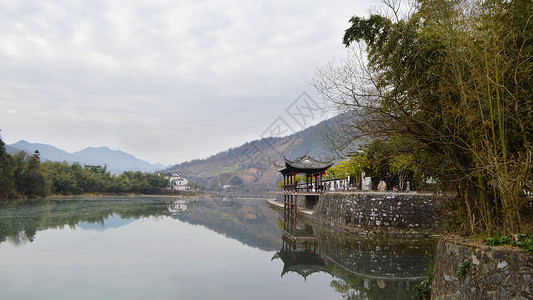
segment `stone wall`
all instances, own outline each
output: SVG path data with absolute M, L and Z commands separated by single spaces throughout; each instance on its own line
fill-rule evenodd
M 428 256 L 426 254 L 435 252 L 436 244 L 436 239 L 430 238 L 398 238 L 387 236 L 363 236 L 348 234 L 343 234 L 324 226 L 318 225 L 314 225 L 313 230 L 318 242 L 320 250 L 328 257 L 353 273 L 369 278 L 394 279 L 416 280 L 420 281 L 427 277 Z
M 319 196 L 317 195 L 305 196 L 300 194 L 296 197 L 297 205 L 298 207 L 312 209 L 318 201 Z M 276 200 L 277 201 L 281 203 L 284 203 L 284 193 L 282 192 L 277 195 Z
M 502 247 L 493 247 L 478 245 L 469 245 L 461 241 L 445 239 L 441 239 L 438 244 L 434 268 L 432 288 L 432 299 L 533 299 L 533 254 L 525 252 L 518 248 Z
M 406 235 L 422 235 L 434 233 L 436 224 L 435 213 L 435 197 L 429 194 L 402 193 L 388 192 L 362 192 L 358 193 L 330 193 L 322 195 L 315 208 L 312 219 L 321 224 L 341 229 L 345 229 L 365 234 L 380 234 L 384 233 Z

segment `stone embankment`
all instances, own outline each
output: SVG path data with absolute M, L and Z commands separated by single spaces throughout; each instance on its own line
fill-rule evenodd
M 348 193 L 327 193 L 320 196 L 314 208 L 305 208 L 306 201 L 303 195 L 298 197 L 299 212 L 298 217 L 308 221 L 340 230 L 366 235 L 382 234 L 414 237 L 431 235 L 436 233 L 437 221 L 435 217 L 436 197 L 431 194 L 384 192 L 352 192 Z M 279 195 L 277 200 L 269 201 L 271 205 L 283 210 L 283 196 Z
M 440 238 L 438 244 L 433 274 L 432 299 L 533 299 L 533 255 L 517 248 L 505 247 L 493 247 L 469 244 L 463 241 Z M 319 224 L 331 229 L 351 232 L 355 234 L 412 237 L 434 234 L 437 230 L 435 213 L 437 198 L 429 194 L 370 192 L 358 193 L 329 193 L 321 195 L 314 209 L 299 209 L 298 219 Z M 270 205 L 283 211 L 282 197 L 281 202 L 270 200 Z
M 459 240 L 441 238 L 438 244 L 434 268 L 432 288 L 432 299 L 533 299 L 533 255 L 518 248 L 504 247 L 493 247 L 482 245 L 472 245 Z
M 430 194 L 380 192 L 362 192 L 358 193 L 335 193 L 322 195 L 314 210 L 313 217 L 314 221 L 324 225 L 352 231 L 362 234 L 380 234 L 403 235 L 426 235 L 435 233 L 436 220 L 435 215 L 435 197 Z

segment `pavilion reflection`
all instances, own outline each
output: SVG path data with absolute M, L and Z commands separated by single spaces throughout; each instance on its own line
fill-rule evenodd
M 312 227 L 303 223 L 297 224 L 295 216 L 285 215 L 284 227 L 282 237 L 282 245 L 281 250 L 276 253 L 272 258 L 272 260 L 280 258 L 284 264 L 281 276 L 282 277 L 289 272 L 293 272 L 298 274 L 306 280 L 308 276 L 314 273 L 321 272 L 330 273 L 325 264 L 325 261 L 319 248 L 317 240 L 314 235 Z
M 383 237 L 370 237 L 341 234 L 320 226 L 311 226 L 302 222 L 297 222 L 296 218 L 289 218 L 285 217 L 282 238 L 282 248 L 273 256 L 272 260 L 280 258 L 284 264 L 281 276 L 289 272 L 297 273 L 305 279 L 313 273 L 324 272 L 334 276 L 330 286 L 343 295 L 343 298 L 354 299 L 412 299 L 417 298 L 413 287 L 426 278 L 426 271 L 429 254 L 433 253 L 435 248 L 435 241 L 431 239 L 418 239 Z

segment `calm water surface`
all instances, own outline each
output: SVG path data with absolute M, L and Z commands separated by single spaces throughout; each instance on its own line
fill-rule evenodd
M 267 207 L 264 199 L 234 199 L 218 198 L 190 199 L 155 197 L 94 197 L 90 198 L 64 198 L 44 200 L 22 205 L 8 205 L 0 208 L 0 299 L 278 299 L 407 299 L 413 296 L 413 287 L 425 275 L 426 251 L 433 252 L 434 242 L 429 240 L 381 240 L 346 237 L 300 223 L 285 222 L 277 213 Z

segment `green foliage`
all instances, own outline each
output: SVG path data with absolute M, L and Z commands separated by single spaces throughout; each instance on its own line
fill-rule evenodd
M 432 255 L 426 252 L 427 266 L 426 270 L 426 274 L 427 278 L 422 281 L 422 282 L 415 286 L 414 285 L 414 289 L 417 295 L 417 299 L 430 299 L 431 297 L 432 282 L 434 267 L 434 259 Z
M 319 70 L 315 86 L 328 102 L 341 112 L 354 112 L 352 138 L 365 137 L 381 139 L 393 136 L 406 143 L 405 152 L 390 157 L 369 155 L 370 162 L 379 159 L 371 168 L 374 172 L 383 174 L 385 168 L 399 176 L 413 172 L 421 177 L 432 178 L 441 185 L 440 190 L 451 190 L 457 197 L 446 210 L 453 213 L 456 220 L 462 221 L 459 230 L 470 233 L 499 231 L 509 233 L 524 232 L 524 224 L 533 224 L 533 213 L 529 206 L 533 185 L 532 142 L 533 80 L 533 2 L 529 0 L 490 0 L 471 2 L 464 0 L 450 1 L 416 0 L 408 15 L 402 16 L 398 12 L 405 11 L 395 6 L 398 2 L 386 2 L 391 14 L 372 15 L 367 18 L 353 17 L 342 41 L 348 47 L 358 42 L 366 50 L 354 54 L 337 68 L 334 64 Z M 407 169 L 413 163 L 414 169 Z
M 106 219 L 116 214 L 125 219 L 155 216 L 168 215 L 167 204 L 165 201 L 154 201 L 148 198 L 140 197 L 107 197 L 104 202 L 100 197 L 97 201 L 92 201 L 85 198 L 62 198 L 55 199 L 51 198 L 41 199 L 32 203 L 31 200 L 24 203 L 14 203 L 3 205 L 0 211 L 0 243 L 8 240 L 13 243 L 18 244 L 22 244 L 28 241 L 33 241 L 37 232 L 42 230 L 58 228 L 62 228 L 66 226 L 74 226 L 80 222 L 84 222 L 94 224 L 103 224 Z
M 518 240 L 514 242 L 514 245 L 525 250 L 525 251 L 532 252 L 533 252 L 533 238 L 532 236 L 520 235 L 518 236 Z
M 512 242 L 511 238 L 505 235 L 503 235 L 498 238 L 496 238 L 488 237 L 486 240 L 486 245 L 493 246 L 508 245 Z
M 46 183 L 40 165 L 40 161 L 38 151 L 31 156 L 24 152 L 20 152 L 12 156 L 6 153 L 4 153 L 2 158 L 0 158 L 0 198 L 4 199 L 17 197 L 32 198 L 45 196 L 47 193 Z
M 352 158 L 359 161 L 358 170 L 364 171 L 366 176 L 370 176 L 375 185 L 384 178 L 385 173 L 391 173 L 392 177 L 393 186 L 397 186 L 403 190 L 405 182 L 409 180 L 411 184 L 411 189 L 426 189 L 426 181 L 430 176 L 427 168 L 433 164 L 432 157 L 429 153 L 421 151 L 416 152 L 412 151 L 413 142 L 406 138 L 398 136 L 389 136 L 382 139 L 375 139 L 362 148 L 362 151 Z
M 4 141 L 0 138 L 0 199 L 4 198 L 10 198 L 16 196 L 15 177 L 15 162 L 13 158 L 6 152 Z
M 432 284 L 432 276 L 425 279 L 419 284 L 413 287 L 417 295 L 417 299 L 430 299 Z
M 305 183 L 305 180 L 302 175 L 297 175 L 295 176 L 296 180 L 295 178 L 297 184 L 304 183 Z M 282 179 L 278 184 L 278 186 L 281 190 L 283 188 L 284 182 Z
M 46 195 L 45 181 L 43 173 L 41 171 L 40 165 L 40 161 L 37 150 L 36 153 L 30 156 L 26 156 L 23 158 L 23 162 L 20 166 L 18 171 L 18 175 L 16 178 L 16 182 L 17 190 L 25 197 L 29 198 L 42 197 Z
M 465 279 L 467 274 L 468 274 L 470 266 L 470 263 L 467 261 L 459 265 L 458 272 L 457 276 L 462 280 L 463 279 Z
M 489 246 L 495 246 L 510 245 L 518 247 L 525 250 L 529 252 L 533 252 L 533 237 L 525 234 L 518 234 L 515 240 L 511 237 L 504 235 L 497 237 L 487 237 L 485 240 L 485 244 Z
M 86 193 L 111 193 L 120 194 L 125 193 L 158 194 L 167 186 L 168 180 L 162 176 L 156 174 L 137 172 L 125 172 L 117 177 L 111 175 L 105 167 L 94 166 L 82 167 L 78 162 L 70 165 L 65 162 L 40 162 L 38 150 L 32 156 L 24 152 L 20 152 L 11 156 L 5 150 L 5 143 L 0 139 L 0 199 L 21 198 L 30 198 L 43 197 L 51 194 L 68 195 L 78 195 Z
M 116 179 L 116 181 L 112 181 L 111 188 L 115 193 L 130 193 L 153 194 L 158 194 L 161 190 L 167 186 L 168 180 L 162 176 L 155 174 L 138 172 L 127 171 L 119 175 Z
M 335 165 L 331 167 L 327 170 L 326 178 L 327 180 L 338 179 L 344 179 L 348 176 L 353 176 L 360 173 L 356 159 L 351 158 L 347 160 L 340 161 Z
M 229 180 L 230 185 L 235 186 L 243 186 L 244 183 L 242 178 L 236 175 L 234 175 L 230 180 L 230 182 Z

